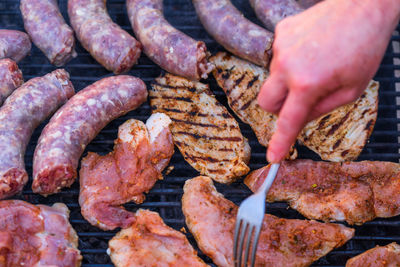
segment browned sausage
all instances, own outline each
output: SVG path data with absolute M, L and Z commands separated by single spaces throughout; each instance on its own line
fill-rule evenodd
M 24 22 L 24 26 L 31 38 L 34 44 L 44 53 L 51 63 L 57 66 L 65 65 L 70 59 L 76 56 L 76 53 L 74 49 L 75 43 L 72 29 L 66 24 L 58 8 L 57 0 L 20 0 L 20 8 Z
M 58 192 L 61 188 L 72 185 L 77 175 L 77 170 L 79 159 L 86 146 L 99 132 L 104 127 L 112 120 L 136 108 L 146 101 L 147 95 L 146 86 L 143 81 L 135 77 L 122 75 L 102 79 L 87 87 L 78 93 L 65 104 L 51 119 L 42 132 L 40 137 L 34 154 L 33 167 L 33 177 L 34 179 L 32 187 L 34 192 L 46 195 Z
M 10 58 L 17 62 L 18 62 L 22 59 L 30 52 L 31 48 L 31 43 L 29 37 L 26 33 L 20 31 L 12 30 L 0 29 L 0 59 L 5 58 Z
M 14 91 L 12 95 L 7 98 L 0 110 L 0 199 L 9 197 L 21 191 L 28 179 L 24 164 L 24 156 L 27 145 L 34 130 L 41 122 L 55 111 L 58 107 L 66 102 L 74 93 L 74 89 L 69 79 L 69 75 L 64 69 L 58 69 L 42 77 L 33 78 Z
M 141 46 L 139 42 L 113 22 L 107 13 L 106 6 L 106 0 L 68 0 L 68 13 L 70 18 L 71 24 L 74 29 L 77 36 L 83 47 L 101 64 L 108 70 L 112 71 L 116 74 L 122 73 L 128 71 L 137 61 L 141 52 Z
M 273 34 L 270 32 L 246 19 L 241 12 L 236 9 L 229 0 L 192 0 L 200 20 L 207 31 L 212 37 L 226 49 L 232 53 L 240 57 L 248 60 L 258 65 L 266 67 L 269 63 L 273 39 Z
M 195 40 L 171 26 L 165 19 L 163 15 L 163 0 L 127 0 L 127 7 L 129 18 L 136 36 L 142 44 L 144 51 L 148 57 L 162 68 L 171 73 L 193 80 L 198 80 L 201 78 L 207 78 L 209 72 L 213 69 L 212 64 L 208 63 L 207 58 L 207 49 L 205 43 L 200 41 Z
M 7 97 L 17 88 L 23 84 L 23 78 L 22 73 L 18 67 L 15 61 L 14 61 L 10 59 L 0 59 L 0 106 L 1 106 Z

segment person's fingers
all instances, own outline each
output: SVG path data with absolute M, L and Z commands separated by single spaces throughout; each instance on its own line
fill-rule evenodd
M 268 146 L 267 159 L 270 162 L 279 162 L 283 160 L 289 152 L 290 149 L 296 140 L 299 133 L 303 128 L 306 122 L 312 107 L 313 101 L 311 98 L 307 98 L 301 94 L 289 93 L 289 94 L 279 114 L 277 122 L 277 128 L 270 141 Z
M 278 74 L 271 74 L 264 83 L 258 95 L 258 103 L 262 109 L 272 113 L 278 113 L 281 108 L 284 101 L 287 95 L 287 89 L 285 84 L 281 78 L 279 78 Z

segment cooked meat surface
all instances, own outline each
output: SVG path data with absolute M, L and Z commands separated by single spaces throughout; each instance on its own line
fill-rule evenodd
M 267 196 L 267 201 L 271 202 L 278 201 L 287 201 L 291 207 L 297 210 L 307 218 L 328 221 L 345 221 L 351 224 L 362 224 L 377 217 L 392 217 L 400 214 L 400 164 L 390 162 L 368 161 L 339 163 L 329 162 L 317 162 L 310 160 L 295 160 L 282 163 L 275 180 Z M 246 177 L 245 184 L 253 191 L 260 187 L 268 173 L 269 165 L 253 172 Z
M 359 255 L 348 260 L 345 267 L 396 267 L 400 266 L 400 247 L 397 243 L 392 243 L 385 246 L 377 246 Z
M 328 253 L 333 249 L 341 246 L 354 236 L 354 230 L 338 224 L 322 223 L 314 221 L 287 219 L 282 219 L 266 214 L 264 220 L 258 246 L 256 260 L 256 266 L 283 266 L 287 267 L 294 266 L 307 266 Z M 233 257 L 232 252 L 234 228 L 238 207 L 230 201 L 224 198 L 222 194 L 217 192 L 210 178 L 204 176 L 200 176 L 185 182 L 182 206 L 188 228 L 194 236 L 200 249 L 220 267 L 233 266 Z
M 323 160 L 336 161 L 348 161 L 356 159 L 361 152 L 371 134 L 377 118 L 378 98 L 378 91 L 379 85 L 376 81 L 371 81 L 363 95 L 357 101 L 341 107 L 307 124 L 298 138 L 300 142 L 318 154 Z M 262 110 L 257 103 L 257 96 L 263 82 L 268 76 L 267 70 L 254 64 L 230 55 L 224 52 L 220 52 L 210 58 L 210 62 L 214 63 L 216 67 L 213 72 L 219 86 L 223 89 L 227 96 L 229 105 L 242 121 L 250 125 L 255 133 L 261 145 L 267 147 L 270 139 L 275 130 L 277 117 L 273 114 Z M 294 151 L 291 155 L 292 160 L 298 154 Z
M 152 115 L 145 124 L 140 121 L 132 119 L 127 121 L 119 127 L 118 138 L 115 142 L 114 151 L 104 156 L 91 152 L 81 161 L 80 180 L 80 189 L 79 202 L 81 206 L 82 215 L 93 225 L 105 230 L 111 230 L 117 227 L 128 227 L 135 219 L 134 213 L 125 210 L 122 205 L 127 202 L 143 203 L 145 197 L 143 193 L 150 191 L 158 179 L 162 179 L 162 170 L 167 166 L 174 151 L 172 136 L 169 129 L 170 119 L 164 114 L 158 113 Z
M 136 213 L 136 222 L 129 227 L 122 230 L 114 237 L 109 242 L 109 253 L 112 261 L 116 267 L 134 267 L 138 266 L 165 267 L 185 267 L 189 266 L 196 267 L 204 267 L 208 266 L 197 255 L 197 253 L 190 244 L 184 234 L 169 227 L 162 220 L 158 213 L 146 210 L 139 209 Z
M 204 174 L 221 183 L 230 183 L 249 172 L 248 162 L 250 157 L 250 147 L 240 131 L 239 125 L 225 107 L 216 100 L 208 85 L 192 81 L 176 76 L 167 73 L 165 76 L 157 78 L 152 85 L 152 90 L 150 90 L 150 101 L 153 112 L 161 112 L 166 114 L 172 119 L 171 129 L 175 143 L 188 163 L 202 174 Z
M 36 206 L 20 200 L 4 200 L 0 202 L 0 266 L 9 267 L 25 266 L 29 267 L 33 266 L 40 267 L 38 266 L 76 267 L 81 266 L 81 260 L 82 258 L 78 249 L 78 236 L 68 221 L 69 215 L 69 210 L 63 203 L 56 203 L 52 207 L 41 205 Z

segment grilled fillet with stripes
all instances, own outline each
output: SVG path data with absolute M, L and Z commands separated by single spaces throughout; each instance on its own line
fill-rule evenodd
M 378 98 L 378 93 L 379 83 L 371 81 L 363 95 L 354 102 L 339 108 L 307 124 L 298 138 L 300 142 L 318 154 L 322 159 L 332 161 L 347 161 L 356 159 L 361 152 L 371 134 L 377 118 Z M 263 82 L 268 76 L 267 70 L 244 60 L 235 57 L 225 52 L 220 52 L 210 58 L 210 62 L 214 63 L 216 67 L 213 72 L 218 84 L 223 89 L 227 96 L 229 105 L 242 121 L 250 125 L 255 133 L 261 145 L 267 146 L 272 135 L 275 130 L 277 117 L 273 114 L 262 110 L 257 103 L 257 96 Z M 292 159 L 297 154 L 292 154 Z
M 250 157 L 250 147 L 247 140 L 241 133 L 237 122 L 222 104 L 217 101 L 211 91 L 208 85 L 192 81 L 171 74 L 167 74 L 161 77 L 156 78 L 149 93 L 152 111 L 164 113 L 170 117 L 173 123 L 170 126 L 173 136 L 174 142 L 181 152 L 185 160 L 194 168 L 202 174 L 207 175 L 216 181 L 222 183 L 230 183 L 249 172 L 248 162 Z
M 348 260 L 345 267 L 396 267 L 400 266 L 400 246 L 394 242 L 384 246 L 377 246 L 374 248 L 370 249 L 363 253 Z

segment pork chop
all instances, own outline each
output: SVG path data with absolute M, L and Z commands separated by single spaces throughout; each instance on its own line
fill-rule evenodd
M 377 246 L 374 248 L 370 249 L 363 253 L 359 255 L 348 260 L 345 267 L 396 267 L 400 266 L 400 246 L 394 242 L 384 246 Z

